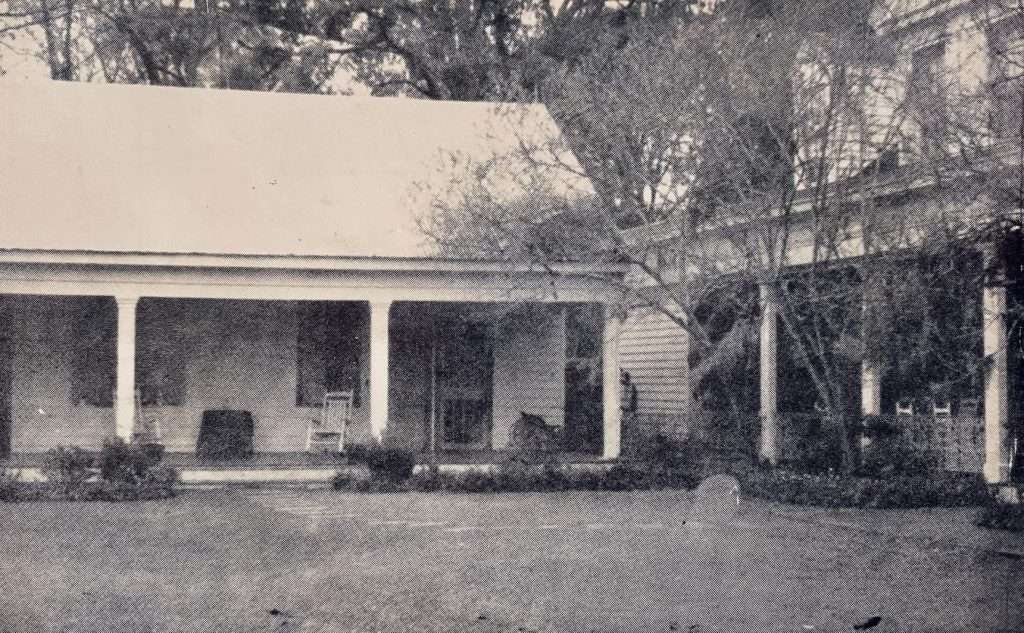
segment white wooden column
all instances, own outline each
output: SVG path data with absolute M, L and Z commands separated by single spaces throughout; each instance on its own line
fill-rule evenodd
M 775 465 L 778 461 L 778 423 L 777 400 L 778 395 L 777 374 L 778 332 L 778 305 L 774 287 L 763 284 L 759 286 L 761 314 L 760 331 L 760 417 L 761 427 L 759 456 L 761 460 Z
M 604 323 L 602 341 L 602 383 L 603 405 L 603 458 L 608 459 L 618 459 L 621 449 L 621 393 L 618 346 L 621 320 L 612 307 L 605 305 L 604 310 Z
M 876 416 L 881 414 L 881 385 L 880 372 L 876 364 L 866 359 L 861 363 L 861 406 L 862 414 L 866 416 Z
M 135 378 L 136 344 L 136 308 L 139 298 L 132 296 L 117 296 L 117 352 L 116 385 L 116 435 L 126 441 L 130 441 L 134 430 L 135 414 L 135 393 L 136 387 Z
M 877 362 L 870 358 L 868 352 L 868 338 L 871 334 L 868 330 L 868 324 L 872 316 L 873 304 L 876 295 L 868 285 L 865 289 L 862 301 L 862 326 L 861 330 L 863 353 L 860 370 L 861 386 L 861 413 L 865 416 L 877 416 L 881 414 L 881 373 Z
M 372 437 L 379 443 L 383 440 L 389 417 L 389 316 L 391 300 L 370 301 L 370 429 Z
M 861 416 L 881 416 L 881 385 L 880 372 L 877 364 L 865 357 L 861 363 L 860 373 L 861 387 Z M 872 440 L 863 430 L 867 427 L 862 419 L 860 426 L 860 449 L 866 449 L 872 444 Z
M 1008 372 L 1006 314 L 1006 290 L 1004 286 L 987 284 L 983 291 L 983 350 L 985 359 L 984 396 L 984 424 L 985 448 L 984 477 L 988 483 L 1001 483 L 1008 479 L 1007 435 L 1008 431 Z

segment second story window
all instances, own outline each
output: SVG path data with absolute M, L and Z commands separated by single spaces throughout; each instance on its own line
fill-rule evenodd
M 1024 17 L 1018 12 L 991 25 L 988 30 L 989 48 L 989 82 L 992 98 L 992 134 L 997 139 L 1021 138 L 1024 133 L 1024 70 Z
M 913 51 L 911 62 L 911 72 L 908 90 L 908 96 L 916 125 L 918 152 L 922 158 L 934 158 L 941 155 L 946 145 L 947 127 L 945 77 L 945 63 L 946 45 L 945 41 L 939 41 Z

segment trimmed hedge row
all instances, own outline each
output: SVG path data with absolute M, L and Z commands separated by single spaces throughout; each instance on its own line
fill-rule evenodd
M 620 463 L 607 470 L 593 471 L 574 469 L 555 463 L 531 465 L 515 457 L 491 470 L 474 469 L 461 473 L 443 473 L 427 470 L 412 474 L 414 459 L 400 449 L 369 447 L 359 454 L 359 460 L 367 466 L 367 473 L 338 472 L 333 482 L 336 489 L 357 492 L 443 491 L 473 493 L 532 492 L 575 490 L 645 490 L 659 488 L 693 488 L 706 476 L 720 472 L 734 475 L 741 482 L 743 494 L 771 501 L 821 507 L 850 508 L 903 508 L 968 506 L 986 504 L 990 498 L 988 488 L 979 476 L 937 472 L 924 474 L 894 473 L 873 476 L 862 473 L 846 474 L 831 472 L 809 474 L 782 468 L 772 468 L 702 459 L 697 448 L 659 436 L 633 461 Z
M 426 470 L 402 479 L 339 471 L 333 482 L 335 489 L 353 492 L 447 492 L 470 493 L 539 492 L 575 490 L 598 490 L 615 491 L 672 488 L 693 489 L 702 478 L 686 470 L 653 468 L 648 464 L 622 463 L 603 471 L 578 470 L 556 465 L 533 467 L 509 462 L 491 470 L 473 469 L 460 473 L 442 473 Z M 987 487 L 979 477 L 955 475 L 935 476 L 895 476 L 883 479 L 834 474 L 816 475 L 802 474 L 779 469 L 749 469 L 732 472 L 741 482 L 743 494 L 771 501 L 821 507 L 846 508 L 891 508 L 958 507 L 985 504 L 990 497 Z
M 772 501 L 822 507 L 879 508 L 961 507 L 982 504 L 989 498 L 989 491 L 981 478 L 973 475 L 933 474 L 926 476 L 897 475 L 881 478 L 846 475 L 836 473 L 820 474 L 804 474 L 778 469 L 754 469 L 744 473 L 737 473 L 745 494 Z
M 652 469 L 642 464 L 618 464 L 606 470 L 591 470 L 575 469 L 555 464 L 532 466 L 518 462 L 510 462 L 488 470 L 477 468 L 458 473 L 423 470 L 404 479 L 376 476 L 371 470 L 368 475 L 343 471 L 334 476 L 333 485 L 334 489 L 352 492 L 442 492 L 465 493 L 547 492 L 575 490 L 599 490 L 612 491 L 645 490 L 656 488 L 692 488 L 696 482 L 681 473 Z

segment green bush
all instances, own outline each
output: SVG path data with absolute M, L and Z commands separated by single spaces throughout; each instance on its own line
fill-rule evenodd
M 650 489 L 652 485 L 651 469 L 635 464 L 616 464 L 605 473 L 599 484 L 601 490 L 618 491 L 641 490 Z
M 391 491 L 395 492 L 400 491 L 400 486 L 393 482 L 381 480 L 362 473 L 354 473 L 348 470 L 337 471 L 332 480 L 332 487 L 336 490 L 365 493 L 366 492 L 387 492 Z
M 101 480 L 113 482 L 137 482 L 145 480 L 150 470 L 156 467 L 162 457 L 162 452 L 150 450 L 146 445 L 129 444 L 119 437 L 105 440 L 98 460 Z
M 653 476 L 650 468 L 645 464 L 622 463 L 605 470 L 574 469 L 558 464 L 529 465 L 513 460 L 491 469 L 473 468 L 460 472 L 440 472 L 426 468 L 402 482 L 349 471 L 341 471 L 334 476 L 333 485 L 334 489 L 352 492 L 443 492 L 462 493 L 547 492 L 573 490 L 605 490 L 612 491 L 645 490 L 657 487 L 689 488 L 690 479 L 676 474 L 660 474 Z
M 496 473 L 480 469 L 471 469 L 461 473 L 438 473 L 435 477 L 441 481 L 441 489 L 449 492 L 472 493 L 495 493 L 501 491 Z
M 623 468 L 612 473 L 612 477 L 624 477 L 626 481 L 619 484 L 623 489 L 634 489 L 638 486 L 661 488 L 690 488 L 696 486 L 711 467 L 712 455 L 716 452 L 706 443 L 699 442 L 692 438 L 685 440 L 675 439 L 663 433 L 659 432 L 635 440 L 631 448 L 631 460 L 617 465 Z M 635 481 L 640 475 L 639 471 L 643 471 L 644 482 Z
M 48 452 L 46 461 L 42 469 L 47 478 L 45 483 L 22 482 L 4 471 L 0 476 L 0 501 L 127 501 L 164 499 L 174 496 L 177 479 L 177 470 L 156 465 L 154 454 L 141 447 L 129 445 L 120 440 L 110 440 L 105 442 L 98 461 L 90 453 L 78 447 L 59 447 Z M 97 461 L 100 476 L 95 478 Z
M 861 461 L 857 469 L 857 474 L 870 477 L 887 477 L 893 475 L 907 475 L 911 476 L 922 475 L 935 471 L 933 465 L 938 460 L 929 460 L 926 453 L 913 447 L 902 437 L 899 429 L 889 420 L 875 416 L 865 416 L 863 421 L 864 435 L 871 440 L 871 444 L 862 451 Z
M 412 475 L 416 462 L 416 457 L 414 453 L 404 448 L 372 444 L 351 449 L 349 455 L 352 461 L 365 464 L 373 479 L 392 482 L 402 482 L 408 480 Z
M 0 502 L 11 502 L 18 501 L 22 495 L 24 484 L 16 473 L 12 473 L 8 471 L 5 464 L 0 463 Z
M 175 496 L 175 487 L 178 481 L 178 471 L 173 468 L 159 465 L 150 467 L 146 473 L 136 484 L 136 498 L 143 500 L 153 500 L 167 498 Z
M 981 527 L 1018 532 L 1024 532 L 1024 504 L 1013 504 L 1002 502 L 990 496 L 987 501 L 978 512 L 975 518 L 975 524 Z
M 47 451 L 42 471 L 50 485 L 67 494 L 72 494 L 94 475 L 94 460 L 92 455 L 79 447 L 65 447 L 61 446 Z
M 884 478 L 854 476 L 837 473 L 815 474 L 798 473 L 781 469 L 751 469 L 738 475 L 745 493 L 771 501 L 825 507 L 894 508 L 934 507 L 952 507 L 976 505 L 984 502 L 988 495 L 985 484 L 979 476 L 948 473 L 937 473 L 930 476 L 892 476 Z

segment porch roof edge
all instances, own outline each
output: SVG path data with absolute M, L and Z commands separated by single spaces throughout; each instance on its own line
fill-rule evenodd
M 628 271 L 626 265 L 604 263 L 597 265 L 578 262 L 560 262 L 542 265 L 494 260 L 455 259 L 431 257 L 335 256 L 319 255 L 253 255 L 208 253 L 138 252 L 76 250 L 19 249 L 0 248 L 0 263 L 84 266 L 118 266 L 152 268 L 245 269 L 332 271 L 367 271 L 442 273 L 546 273 L 577 275 L 623 275 Z

